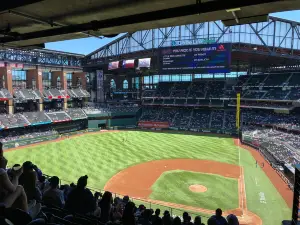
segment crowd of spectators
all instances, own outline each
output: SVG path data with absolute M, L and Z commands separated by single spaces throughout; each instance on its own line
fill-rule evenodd
M 249 101 L 241 103 L 241 106 L 247 106 L 263 108 L 271 108 L 285 109 L 289 109 L 293 107 L 292 103 L 278 103 L 262 101 L 263 102 L 256 102 Z M 236 101 L 232 101 L 228 104 L 231 105 L 236 105 Z
M 0 88 L 0 98 L 3 98 L 12 99 L 13 97 L 8 90 L 4 88 Z
M 23 100 L 27 100 L 40 99 L 42 97 L 40 92 L 38 90 L 28 89 L 14 89 L 14 96 L 16 99 Z
M 72 89 L 68 89 L 68 93 L 71 97 L 76 98 L 81 98 L 90 97 L 90 94 L 85 90 L 81 88 L 74 88 Z
M 7 169 L 8 163 L 3 154 L 2 145 L 0 142 L 0 224 L 8 225 L 9 224 L 36 224 L 41 225 L 52 224 L 61 224 L 65 225 L 74 224 L 113 224 L 134 225 L 138 224 L 145 225 L 203 225 L 201 216 L 197 216 L 193 219 L 186 211 L 180 216 L 172 216 L 169 211 L 164 211 L 162 216 L 160 209 L 153 210 L 147 208 L 142 204 L 137 207 L 134 202 L 130 201 L 129 195 L 122 198 L 116 196 L 113 198 L 112 192 L 106 191 L 103 194 L 99 192 L 92 192 L 88 187 L 88 176 L 86 175 L 79 178 L 76 185 L 75 183 L 60 185 L 60 180 L 57 176 L 47 177 L 38 166 L 29 161 L 24 162 L 22 165 L 16 164 Z M 239 225 L 238 218 L 232 214 L 228 215 L 226 219 L 222 215 L 222 209 L 217 209 L 215 214 L 208 219 L 207 224 L 210 225 Z
M 96 114 L 107 113 L 132 112 L 136 112 L 141 108 L 136 104 L 112 104 L 114 105 L 100 106 L 86 106 L 82 108 L 86 114 Z
M 49 117 L 47 117 L 44 111 L 37 111 L 35 112 L 26 112 L 22 113 L 24 117 L 28 120 L 30 124 L 35 124 L 46 123 L 50 123 L 51 121 Z
M 206 129 L 231 130 L 235 129 L 235 111 L 221 110 L 198 109 L 184 108 L 169 108 L 148 107 L 144 107 L 141 114 L 140 121 L 166 122 L 170 123 L 170 126 L 179 128 L 184 129 Z
M 223 123 L 225 115 L 223 114 L 225 113 L 224 110 L 215 110 L 211 112 L 211 128 L 214 129 L 222 129 L 224 128 Z
M 216 110 L 192 108 L 183 108 L 179 107 L 173 108 L 151 107 L 142 107 L 142 114 L 139 121 L 168 122 L 172 126 L 185 129 L 213 129 L 234 130 L 236 126 L 236 111 L 232 109 L 222 109 Z M 271 111 L 248 109 L 242 109 L 241 114 L 241 124 L 246 124 L 267 125 L 285 129 L 299 131 L 300 129 L 300 116 L 296 113 L 284 114 Z
M 23 112 L 12 114 L 8 114 L 6 113 L 0 114 L 0 130 L 3 129 L 11 128 L 24 127 L 29 125 L 33 125 L 44 124 L 53 122 L 74 120 L 83 119 L 87 119 L 87 117 L 83 110 L 79 108 L 70 108 L 64 111 L 57 109 L 45 110 L 43 111 Z M 90 107 L 83 109 L 88 112 L 92 111 L 96 113 L 98 109 Z M 128 111 L 136 110 L 136 108 L 132 108 L 128 107 Z M 122 109 L 120 106 L 119 110 L 121 111 Z
M 143 93 L 143 98 L 185 98 L 189 99 L 198 98 L 210 99 L 229 98 L 236 98 L 236 93 L 241 92 L 242 98 L 249 99 L 281 100 L 295 100 L 300 99 L 299 85 L 300 85 L 300 74 L 283 73 L 277 74 L 262 74 L 249 76 L 247 75 L 238 77 L 236 80 L 230 79 L 228 81 L 215 79 L 199 79 L 192 82 L 159 82 L 156 90 L 145 90 Z M 283 106 L 279 104 L 277 104 L 279 108 Z
M 296 134 L 284 132 L 279 130 L 269 128 L 253 126 L 244 126 L 242 134 L 243 134 L 243 138 L 247 137 L 255 143 L 255 145 L 263 147 L 279 162 L 283 164 L 287 164 L 294 165 L 300 163 L 300 154 L 298 150 L 300 147 L 300 136 Z
M 0 142 L 4 143 L 16 141 L 20 141 L 24 139 L 34 138 L 38 137 L 51 136 L 59 134 L 54 130 L 50 128 L 40 128 L 38 129 L 33 130 L 33 132 L 29 132 L 26 130 L 22 130 L 20 129 L 16 130 L 12 130 L 4 132 L 4 131 L 0 133 Z
M 0 129 L 3 128 L 11 128 L 20 127 L 28 125 L 28 122 L 22 114 L 0 114 Z
M 68 112 L 62 111 L 58 111 L 54 112 L 48 112 L 47 115 L 53 122 L 67 121 L 71 120 L 71 117 L 66 113 Z
M 300 129 L 300 118 L 299 114 L 295 113 L 286 114 L 282 114 L 269 111 L 259 110 L 243 109 L 241 117 L 243 123 L 248 123 L 266 125 L 270 125 L 289 130 L 295 130 L 299 131 Z
M 84 113 L 82 109 L 78 108 L 68 108 L 66 111 L 66 112 L 73 120 L 80 119 L 87 119 L 87 117 L 85 113 Z

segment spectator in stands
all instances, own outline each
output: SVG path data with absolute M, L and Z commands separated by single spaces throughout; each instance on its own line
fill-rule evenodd
M 181 225 L 181 220 L 178 216 L 176 217 L 175 217 L 173 221 L 173 225 Z
M 4 157 L 3 156 L 3 145 L 1 141 L 0 143 L 0 158 Z
M 226 225 L 228 224 L 226 220 L 222 215 L 222 211 L 219 207 L 217 210 L 216 208 L 216 214 L 213 216 L 211 217 L 215 218 L 215 221 L 216 219 L 218 225 Z
M 41 170 L 35 165 L 32 166 L 32 167 L 35 172 L 36 172 L 38 179 L 40 179 L 43 175 Z
M 137 210 L 136 209 L 135 215 L 136 217 L 140 217 L 146 208 L 145 207 L 142 203 L 141 206 L 140 204 Z
M 151 220 L 151 215 L 152 213 L 150 209 L 145 209 L 142 214 L 142 215 L 139 219 L 138 224 L 145 225 L 151 225 L 150 218 Z
M 129 201 L 129 196 L 125 196 L 123 197 L 123 201 L 124 207 L 125 207 Z
M 34 169 L 35 166 L 29 161 L 27 161 L 23 163 L 23 173 L 19 178 L 19 184 L 23 186 L 27 196 L 28 201 L 33 200 L 35 200 L 39 202 L 42 200 L 42 195 L 38 187 L 37 182 L 37 174 Z
M 151 217 L 152 225 L 162 225 L 162 219 L 160 217 L 160 209 L 156 209 L 155 212 L 155 214 Z
M 90 190 L 86 189 L 88 176 L 86 175 L 84 176 L 83 176 L 78 179 L 77 186 L 72 189 L 69 194 L 66 201 L 65 206 L 66 209 L 76 213 L 85 214 L 93 213 L 95 211 L 96 207 L 96 203 L 93 195 Z
M 122 204 L 118 203 L 113 209 L 112 218 L 113 216 L 113 221 L 121 221 L 123 213 L 122 206 Z
M 0 158 L 0 203 L 4 204 L 6 208 L 13 207 L 18 208 L 27 212 L 28 211 L 28 207 L 26 194 L 22 186 L 18 185 L 18 182 L 19 178 L 23 172 L 23 168 L 16 168 L 12 170 L 13 176 L 11 182 L 6 171 L 7 161 L 3 155 Z
M 239 223 L 238 219 L 235 215 L 231 214 L 227 216 L 227 219 L 228 225 L 239 225 Z
M 182 217 L 183 219 L 183 224 L 188 225 L 189 223 L 188 219 L 189 221 L 189 214 L 186 212 L 184 212 Z
M 166 210 L 164 213 L 164 216 L 162 217 L 162 221 L 164 225 L 172 225 L 172 217 L 170 215 L 169 211 Z
M 136 223 L 134 214 L 135 208 L 135 204 L 132 202 L 128 202 L 128 203 L 125 207 L 123 215 L 122 220 L 123 225 L 135 225 Z
M 96 203 L 97 207 L 101 199 L 100 197 L 101 193 L 100 192 L 96 192 L 95 191 L 94 196 Z
M 54 176 L 49 179 L 50 184 L 50 188 L 47 190 L 45 192 L 43 196 L 43 202 L 46 204 L 52 205 L 60 207 L 63 207 L 65 203 L 63 191 L 59 190 L 59 178 L 56 176 Z
M 194 225 L 202 225 L 201 221 L 201 217 L 200 216 L 196 216 L 194 220 Z
M 207 225 L 219 225 L 217 222 L 216 218 L 214 217 L 210 217 L 207 222 Z
M 101 209 L 101 214 L 100 221 L 104 223 L 108 222 L 110 218 L 111 209 L 112 199 L 112 193 L 107 191 L 103 194 L 103 196 L 99 204 L 99 206 Z
M 47 190 L 48 190 L 50 184 L 48 180 L 47 180 L 45 176 L 41 176 L 38 180 L 38 181 L 37 185 L 41 192 L 43 193 Z
M 72 189 L 70 186 L 71 185 L 69 185 L 65 184 L 67 185 L 62 185 L 60 186 L 60 190 L 63 191 L 64 197 L 65 202 L 67 199 L 67 197 Z

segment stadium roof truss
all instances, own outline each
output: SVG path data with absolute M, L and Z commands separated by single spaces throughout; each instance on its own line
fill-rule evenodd
M 84 55 L 70 53 L 48 50 L 41 50 L 37 49 L 33 50 L 19 49 L 13 49 L 7 48 L 9 49 L 0 49 L 0 61 L 7 62 L 27 64 L 31 65 L 50 66 L 60 67 L 75 68 L 81 68 L 81 60 L 83 59 Z
M 268 22 L 263 22 L 226 27 L 221 21 L 217 21 L 177 26 L 139 31 L 132 33 L 128 33 L 91 53 L 85 57 L 84 65 L 89 66 L 106 63 L 110 61 L 133 58 L 150 57 L 156 55 L 157 48 L 180 45 L 202 44 L 209 43 L 232 43 L 232 51 L 242 53 L 249 54 L 262 55 L 268 57 L 278 57 L 285 60 L 285 62 L 292 60 L 293 63 L 299 63 L 300 57 L 300 23 L 269 16 Z M 241 61 L 243 56 L 239 56 Z
M 229 1 L 221 0 L 111 0 L 8 0 L 1 2 L 0 9 L 0 44 L 11 48 L 15 47 L 34 46 L 49 42 L 93 36 L 95 37 L 114 36 L 120 33 L 128 32 L 132 33 L 144 29 L 154 29 L 160 27 L 165 27 L 204 22 L 208 21 L 221 20 L 227 25 L 242 24 L 253 22 L 266 21 L 268 13 L 300 9 L 300 0 L 231 0 Z

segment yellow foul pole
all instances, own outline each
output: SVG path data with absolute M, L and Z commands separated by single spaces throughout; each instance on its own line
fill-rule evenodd
M 237 93 L 236 108 L 236 127 L 238 131 L 240 128 L 240 93 Z

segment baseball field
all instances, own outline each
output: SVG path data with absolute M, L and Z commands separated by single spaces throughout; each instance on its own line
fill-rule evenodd
M 191 212 L 195 215 L 202 215 L 204 220 L 212 214 L 216 208 L 222 208 L 225 214 L 233 213 L 239 216 L 241 224 L 281 224 L 282 220 L 291 219 L 291 209 L 292 193 L 279 177 L 257 152 L 248 148 L 247 150 L 231 137 L 211 135 L 161 132 L 131 131 L 122 131 L 118 132 L 105 132 L 75 136 L 66 139 L 53 141 L 25 147 L 8 150 L 4 153 L 11 165 L 29 160 L 40 167 L 45 174 L 57 176 L 67 183 L 76 182 L 79 176 L 89 175 L 88 186 L 94 190 L 104 189 L 122 195 L 128 195 L 137 199 L 135 203 L 145 202 L 155 209 L 159 205 L 162 210 L 171 208 L 179 209 Z M 263 161 L 265 166 L 261 169 Z

